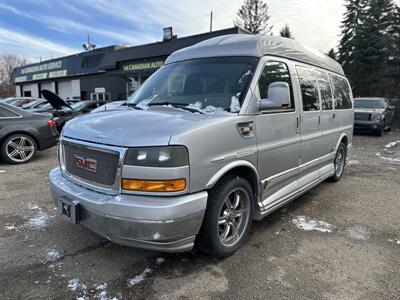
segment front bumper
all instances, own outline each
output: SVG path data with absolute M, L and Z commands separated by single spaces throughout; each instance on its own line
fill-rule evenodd
M 361 130 L 359 131 L 366 130 L 377 130 L 379 129 L 381 125 L 380 121 L 355 121 L 354 126 L 354 130 L 356 131 Z
M 87 227 L 91 230 L 113 242 L 123 245 L 147 249 L 169 252 L 187 251 L 193 248 L 195 237 L 200 228 L 206 207 L 208 194 L 204 191 L 198 193 L 179 196 L 148 196 L 121 194 L 116 196 L 100 193 L 81 186 L 64 177 L 60 169 L 56 168 L 51 171 L 49 175 L 52 195 L 54 202 L 58 207 L 60 199 L 65 199 L 79 203 L 79 223 Z

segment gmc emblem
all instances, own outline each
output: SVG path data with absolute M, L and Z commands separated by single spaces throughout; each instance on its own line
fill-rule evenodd
M 80 156 L 75 155 L 75 166 L 82 169 L 87 170 L 91 172 L 96 173 L 97 167 L 97 160 L 89 158 L 85 158 Z

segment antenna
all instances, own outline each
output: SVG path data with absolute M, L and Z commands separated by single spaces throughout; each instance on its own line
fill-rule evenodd
M 213 18 L 213 11 L 211 11 L 210 16 L 210 32 L 212 32 Z

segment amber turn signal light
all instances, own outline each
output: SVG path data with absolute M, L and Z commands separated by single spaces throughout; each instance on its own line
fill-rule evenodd
M 137 191 L 154 192 L 176 192 L 185 190 L 186 186 L 186 179 L 164 180 L 150 180 L 128 179 L 122 179 L 122 189 L 127 190 Z

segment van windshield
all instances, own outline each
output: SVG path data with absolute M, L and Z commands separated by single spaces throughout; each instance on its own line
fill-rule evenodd
M 385 108 L 385 103 L 384 99 L 355 99 L 354 103 L 354 107 L 357 108 Z
M 239 111 L 242 104 L 253 74 L 258 58 L 248 57 L 221 57 L 213 58 L 197 59 L 172 63 L 164 66 L 149 78 L 133 95 L 128 98 L 127 105 L 132 104 L 144 109 L 154 105 L 169 105 L 177 107 L 186 107 L 205 113 L 214 113 L 222 110 L 235 113 Z

